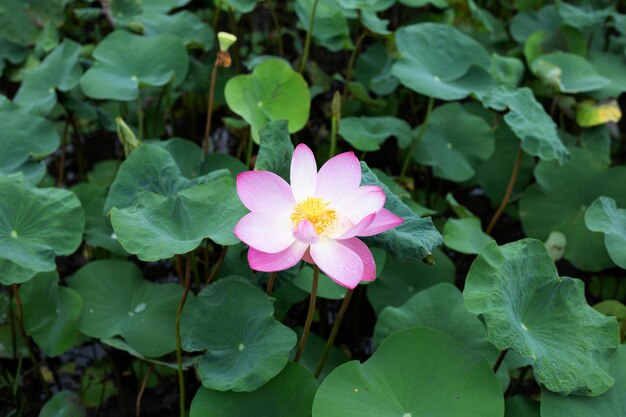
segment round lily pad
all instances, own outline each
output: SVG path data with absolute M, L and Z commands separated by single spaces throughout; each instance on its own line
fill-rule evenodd
M 296 343 L 296 336 L 293 331 L 276 320 L 273 316 L 274 310 L 271 302 L 265 293 L 245 282 L 234 279 L 222 279 L 201 291 L 195 299 L 187 303 L 182 316 L 181 331 L 183 349 L 189 352 L 205 351 L 199 362 L 198 373 L 203 385 L 207 388 L 220 391 L 253 391 L 259 388 L 280 373 L 287 363 L 290 351 Z
M 472 352 L 444 333 L 432 329 L 420 327 L 401 331 L 386 339 L 373 356 L 363 364 L 352 361 L 338 367 L 323 381 L 315 397 L 312 417 L 361 417 L 367 415 L 382 417 L 427 417 L 435 415 L 442 417 L 456 417 L 466 414 L 471 410 L 472 415 L 484 417 L 501 417 L 504 412 L 504 403 L 500 387 L 488 363 L 483 357 Z
M 177 37 L 170 35 L 161 35 L 153 37 L 145 37 L 132 34 L 123 30 L 116 30 L 99 43 L 93 54 L 95 61 L 94 65 L 84 74 L 80 81 L 80 85 L 84 93 L 89 97 L 97 99 L 110 99 L 124 101 L 129 101 L 138 99 L 140 85 L 162 87 L 173 80 L 175 86 L 180 84 L 187 74 L 189 59 L 184 45 Z
M 527 188 L 521 199 L 519 212 L 523 228 L 527 236 L 545 241 L 551 232 L 556 231 L 563 233 L 567 240 L 564 257 L 577 268 L 588 271 L 597 271 L 613 266 L 613 262 L 609 256 L 605 247 L 602 234 L 590 231 L 585 224 L 585 211 L 599 196 L 614 197 L 618 206 L 626 207 L 626 167 L 610 167 L 595 159 L 589 151 L 577 148 L 570 149 L 573 159 L 561 167 L 557 163 L 541 161 L 535 168 L 536 183 Z
M 410 144 L 414 137 L 409 124 L 404 120 L 393 117 L 379 116 L 381 117 L 362 117 L 349 117 L 341 119 L 339 133 L 345 140 L 357 149 L 363 151 L 375 151 L 379 150 L 381 145 L 389 138 L 393 136 L 397 138 L 399 146 L 404 148 Z
M 606 391 L 614 382 L 608 371 L 609 358 L 619 343 L 619 332 L 616 320 L 602 315 L 589 306 L 585 299 L 582 280 L 559 277 L 553 261 L 543 243 L 533 239 L 525 239 L 499 247 L 493 240 L 484 246 L 479 257 L 474 261 L 468 273 L 464 291 L 465 304 L 469 311 L 482 317 L 485 323 L 489 340 L 500 350 L 511 349 L 522 356 L 532 359 L 535 376 L 545 386 L 552 391 L 564 394 L 599 395 Z
M 607 197 L 598 197 L 585 212 L 585 223 L 589 229 L 595 232 L 602 232 L 604 235 L 604 243 L 611 259 L 621 268 L 626 269 L 626 209 L 622 209 L 618 208 L 614 199 Z
M 159 357 L 175 350 L 175 320 L 177 308 L 183 291 L 182 287 L 176 284 L 156 284 L 143 279 L 141 270 L 132 263 L 124 261 L 98 260 L 89 263 L 77 271 L 68 281 L 70 287 L 77 291 L 83 299 L 83 306 L 79 323 L 80 331 L 88 336 L 101 339 L 111 338 L 115 336 L 122 336 L 131 347 L 146 357 Z
M 486 50 L 477 42 L 450 25 L 431 23 L 421 23 L 400 28 L 395 34 L 397 46 L 402 57 L 392 66 L 392 72 L 400 81 L 405 86 L 421 94 L 444 100 L 456 100 L 464 98 L 474 91 L 478 87 L 483 88 L 487 84 L 494 84 L 487 72 L 490 66 L 490 57 Z
M 288 129 L 291 134 L 303 128 L 309 118 L 310 102 L 310 97 L 307 84 L 303 77 L 292 69 L 288 62 L 278 59 L 269 59 L 258 64 L 251 74 L 233 77 L 227 83 L 225 89 L 226 101 L 231 110 L 240 116 L 251 125 L 253 138 L 259 143 L 259 131 L 270 121 L 284 119 L 288 120 Z
M 80 296 L 74 289 L 62 287 L 58 285 L 59 278 L 56 272 L 40 273 L 30 281 L 20 286 L 19 291 L 23 303 L 24 319 L 24 324 L 27 331 L 46 355 L 54 357 L 62 354 L 74 345 L 78 338 L 78 326 L 81 309 L 83 304 Z
M 459 103 L 450 103 L 436 108 L 432 113 L 428 126 L 416 148 L 413 157 L 419 163 L 433 167 L 433 173 L 436 177 L 458 182 L 467 180 L 473 177 L 479 164 L 487 160 L 494 151 L 495 141 L 493 131 L 489 125 L 483 118 L 470 113 Z
M 82 240 L 84 224 L 84 214 L 78 198 L 70 191 L 54 188 L 37 188 L 26 182 L 20 174 L 0 178 L 0 283 L 7 285 L 29 281 L 36 273 L 56 270 L 55 256 L 68 255 L 76 251 Z
M 288 416 L 293 417 L 310 417 L 313 400 L 318 384 L 311 374 L 301 366 L 293 363 L 289 363 L 279 374 L 257 390 L 250 392 L 222 392 L 208 389 L 201 387 L 197 392 L 191 404 L 190 417 L 247 417 L 251 416 L 280 417 Z
M 621 417 L 626 415 L 626 402 L 624 396 L 626 389 L 626 345 L 622 345 L 610 360 L 610 373 L 615 379 L 615 384 L 603 395 L 592 398 L 583 398 L 572 396 L 562 396 L 544 389 L 542 390 L 541 399 L 541 417 L 587 417 L 591 416 L 614 417 Z
M 117 237 L 125 250 L 138 256 L 141 260 L 150 261 L 169 258 L 176 254 L 184 254 L 198 247 L 204 238 L 209 238 L 221 245 L 231 245 L 239 242 L 233 232 L 235 224 L 246 212 L 237 195 L 234 180 L 227 170 L 216 171 L 190 180 L 184 176 L 171 154 L 158 146 L 143 145 L 132 153 L 122 165 L 112 185 L 104 207 L 104 213 L 111 213 L 111 221 Z

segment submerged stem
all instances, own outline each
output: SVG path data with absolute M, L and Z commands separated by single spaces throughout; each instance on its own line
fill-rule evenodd
M 317 296 L 317 290 L 319 278 L 319 267 L 315 265 L 313 274 L 313 278 L 310 296 L 309 307 L 304 327 L 297 350 L 294 360 L 295 364 L 299 362 L 302 356 L 305 347 L 315 311 L 316 300 Z
M 191 254 L 187 254 L 186 263 L 184 282 L 184 290 L 177 310 L 176 319 L 176 348 L 177 366 L 179 385 L 179 399 L 180 417 L 185 417 L 185 386 L 182 362 L 182 349 L 181 344 L 180 323 L 183 309 L 190 287 L 190 268 L 190 258 Z
M 339 330 L 351 299 L 354 290 L 349 290 L 346 294 L 340 307 L 339 311 L 337 315 L 330 334 L 325 346 L 322 356 L 315 370 L 314 375 L 317 378 L 320 374 L 327 360 L 337 334 Z
M 406 171 L 407 171 L 412 157 L 415 150 L 427 128 L 429 121 L 434 105 L 434 98 L 430 97 L 428 102 L 426 114 L 421 128 L 418 135 L 412 143 L 405 159 L 400 173 L 400 177 L 405 177 Z

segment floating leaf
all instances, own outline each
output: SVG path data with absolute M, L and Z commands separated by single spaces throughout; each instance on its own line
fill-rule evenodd
M 46 402 L 39 413 L 39 417 L 84 417 L 87 415 L 85 410 L 80 403 L 80 399 L 77 394 L 71 391 L 64 390 L 56 393 L 51 399 Z
M 465 304 L 469 311 L 482 317 L 485 323 L 489 340 L 500 350 L 511 349 L 522 356 L 533 360 L 534 373 L 539 382 L 552 391 L 564 394 L 601 395 L 615 382 L 608 372 L 608 362 L 611 354 L 618 345 L 618 328 L 615 319 L 605 317 L 587 305 L 584 295 L 583 284 L 581 280 L 558 276 L 555 265 L 542 242 L 532 239 L 525 239 L 499 247 L 495 242 L 487 243 L 469 270 L 464 291 Z
M 442 237 L 433 225 L 431 218 L 418 218 L 411 209 L 397 196 L 390 192 L 389 188 L 381 182 L 369 168 L 365 162 L 361 162 L 362 180 L 362 185 L 376 185 L 381 187 L 386 195 L 385 208 L 404 219 L 404 223 L 397 227 L 366 239 L 369 244 L 384 249 L 399 261 L 414 261 L 423 259 L 431 253 L 433 249 L 442 243 Z
M 288 180 L 290 175 L 290 168 L 291 160 L 294 148 L 289 135 L 287 121 L 281 120 L 279 121 L 270 121 L 260 132 L 260 144 L 255 166 L 255 170 L 264 170 L 273 172 Z
M 100 260 L 89 263 L 77 271 L 68 281 L 70 287 L 77 291 L 83 299 L 83 307 L 80 317 L 80 330 L 88 336 L 101 339 L 111 338 L 115 336 L 122 336 L 131 347 L 147 357 L 159 357 L 175 350 L 175 320 L 176 312 L 183 290 L 181 286 L 174 284 L 156 284 L 143 279 L 141 270 L 133 264 L 125 261 Z
M 273 316 L 274 311 L 270 300 L 263 292 L 247 283 L 233 279 L 223 279 L 202 290 L 194 300 L 187 303 L 184 310 L 181 325 L 182 346 L 187 352 L 205 351 L 199 362 L 198 373 L 203 385 L 207 388 L 222 391 L 232 390 L 238 392 L 256 390 L 273 378 L 285 367 L 290 351 L 296 342 L 296 336 L 293 331 L 276 320 Z
M 7 177 L 0 177 L 0 283 L 7 285 L 29 281 L 38 272 L 52 271 L 56 269 L 55 256 L 68 255 L 74 252 L 81 244 L 84 225 L 84 214 L 78 199 L 72 192 L 63 189 L 51 188 L 36 188 L 25 181 L 21 174 Z
M 444 225 L 443 234 L 443 241 L 446 246 L 461 253 L 470 254 L 479 254 L 483 246 L 488 242 L 493 240 L 491 237 L 483 232 L 480 219 L 475 217 L 460 219 L 448 219 Z
M 491 128 L 483 118 L 469 113 L 460 103 L 450 103 L 436 108 L 432 113 L 429 123 L 421 139 L 415 148 L 414 159 L 419 163 L 433 167 L 433 173 L 436 177 L 458 182 L 467 180 L 474 176 L 476 167 L 490 157 L 494 150 L 494 136 Z
M 589 231 L 584 221 L 584 214 L 587 209 L 599 196 L 614 197 L 619 206 L 626 206 L 626 195 L 623 191 L 626 186 L 626 167 L 610 167 L 598 161 L 586 150 L 571 148 L 573 159 L 563 167 L 552 162 L 540 162 L 535 169 L 535 176 L 537 182 L 526 189 L 520 202 L 519 214 L 522 222 L 522 226 L 527 236 L 545 240 L 552 231 L 558 231 L 564 234 L 567 240 L 567 245 L 564 256 L 569 261 L 577 268 L 587 271 L 597 271 L 614 266 L 605 248 L 602 235 Z
M 622 209 L 618 208 L 614 199 L 609 197 L 598 197 L 585 212 L 585 223 L 589 229 L 595 232 L 599 232 L 604 233 L 604 243 L 611 259 L 621 268 L 626 269 L 626 209 Z
M 624 400 L 624 392 L 626 392 L 626 346 L 622 345 L 616 353 L 612 356 L 610 363 L 610 373 L 615 379 L 615 384 L 604 394 L 600 396 L 592 398 L 582 398 L 573 396 L 565 397 L 543 389 L 541 395 L 541 417 L 587 417 L 595 415 L 605 417 L 621 417 L 626 415 L 626 403 Z
M 457 417 L 472 410 L 473 415 L 484 417 L 501 417 L 504 412 L 504 403 L 500 387 L 489 365 L 483 357 L 468 350 L 451 337 L 441 332 L 426 328 L 415 328 L 398 332 L 385 340 L 373 356 L 363 364 L 352 361 L 338 367 L 323 381 L 315 397 L 313 405 L 313 417 L 352 417 L 370 415 L 385 417 L 407 416 L 424 417 L 435 415 L 442 417 Z
M 111 212 L 111 221 L 118 239 L 125 250 L 138 256 L 141 260 L 154 260 L 170 258 L 175 254 L 184 254 L 198 247 L 204 238 L 209 238 L 219 244 L 228 245 L 239 243 L 233 232 L 235 224 L 246 212 L 236 193 L 234 181 L 227 171 L 217 171 L 190 180 L 184 177 L 170 153 L 158 147 L 150 145 L 143 145 L 132 153 L 122 165 L 114 182 L 111 187 L 104 209 L 105 213 Z
M 173 81 L 174 85 L 180 84 L 184 79 L 188 71 L 189 60 L 186 49 L 179 39 L 171 35 L 161 35 L 153 37 L 146 37 L 138 36 L 122 30 L 116 30 L 100 42 L 92 54 L 96 62 L 84 75 L 80 81 L 80 86 L 87 96 L 96 99 L 110 99 L 124 101 L 137 100 L 141 86 L 149 86 L 158 87 L 163 86 Z
M 367 296 L 375 312 L 379 315 L 386 306 L 399 306 L 403 304 L 415 294 L 425 289 L 440 283 L 454 283 L 455 275 L 455 267 L 451 260 L 440 249 L 434 249 L 432 254 L 436 265 L 428 265 L 422 262 L 410 262 L 402 263 L 387 255 L 385 265 L 378 278 L 367 287 Z
M 608 102 L 601 103 L 597 103 L 592 100 L 586 100 L 576 106 L 576 121 L 579 126 L 584 127 L 591 127 L 609 123 L 616 123 L 620 121 L 622 116 L 621 110 L 616 100 L 612 100 Z
M 286 367 L 275 377 L 257 390 L 250 392 L 222 392 L 208 389 L 201 387 L 197 392 L 191 404 L 190 417 L 238 417 L 249 416 L 282 417 L 286 416 L 295 417 L 310 417 L 313 400 L 318 384 L 311 374 L 301 366 L 293 363 L 288 363 Z
M 240 116 L 251 125 L 253 139 L 258 143 L 260 130 L 270 121 L 285 119 L 288 121 L 288 129 L 290 133 L 296 132 L 304 127 L 309 117 L 310 103 L 310 97 L 307 84 L 303 77 L 294 71 L 288 63 L 279 59 L 269 59 L 257 65 L 254 69 L 252 74 L 235 76 L 227 82 L 225 90 L 226 101 L 231 110 Z
M 363 151 L 371 152 L 379 150 L 381 145 L 389 138 L 393 136 L 397 138 L 400 147 L 405 148 L 410 144 L 414 137 L 409 124 L 404 120 L 393 117 L 382 116 L 376 117 L 362 117 L 349 117 L 341 119 L 339 133 L 345 140 L 358 150 Z
M 78 322 L 83 303 L 79 294 L 71 288 L 59 287 L 58 282 L 59 278 L 56 272 L 38 274 L 34 279 L 20 286 L 19 290 L 23 305 L 24 317 L 24 323 L 26 330 L 33 338 L 39 347 L 49 356 L 59 356 L 73 346 L 77 340 L 78 334 Z
M 523 150 L 529 154 L 548 161 L 557 160 L 562 164 L 569 158 L 569 153 L 559 138 L 555 123 L 536 100 L 531 90 L 527 88 L 523 88 L 514 90 L 503 87 L 498 87 L 491 90 L 482 97 L 483 106 L 500 111 L 509 110 L 504 117 L 505 122 L 521 140 Z
M 488 73 L 490 65 L 490 57 L 484 48 L 477 42 L 453 27 L 443 24 L 425 23 L 401 27 L 396 33 L 396 41 L 401 57 L 392 67 L 392 72 L 400 81 L 405 86 L 423 95 L 444 100 L 456 100 L 464 98 L 477 89 L 483 89 L 489 84 L 493 83 Z
M 555 52 L 550 54 L 540 56 L 532 62 L 531 68 L 534 73 L 545 82 L 562 92 L 567 93 L 578 93 L 583 92 L 596 91 L 608 86 L 610 84 L 610 80 L 599 75 L 592 64 L 582 57 L 574 54 L 562 52 Z

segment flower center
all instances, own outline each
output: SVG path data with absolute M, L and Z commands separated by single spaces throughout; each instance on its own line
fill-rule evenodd
M 335 210 L 328 208 L 328 203 L 321 198 L 317 197 L 309 197 L 296 205 L 290 217 L 294 227 L 296 227 L 304 220 L 309 220 L 315 228 L 317 234 L 320 235 L 326 231 L 334 224 L 337 219 L 337 215 Z

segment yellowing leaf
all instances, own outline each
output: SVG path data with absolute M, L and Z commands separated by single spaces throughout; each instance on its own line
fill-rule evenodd
M 620 120 L 622 115 L 621 110 L 616 100 L 612 100 L 608 102 L 598 103 L 592 100 L 586 100 L 578 105 L 577 109 L 576 120 L 579 126 L 584 127 L 590 127 L 612 122 L 616 123 Z

